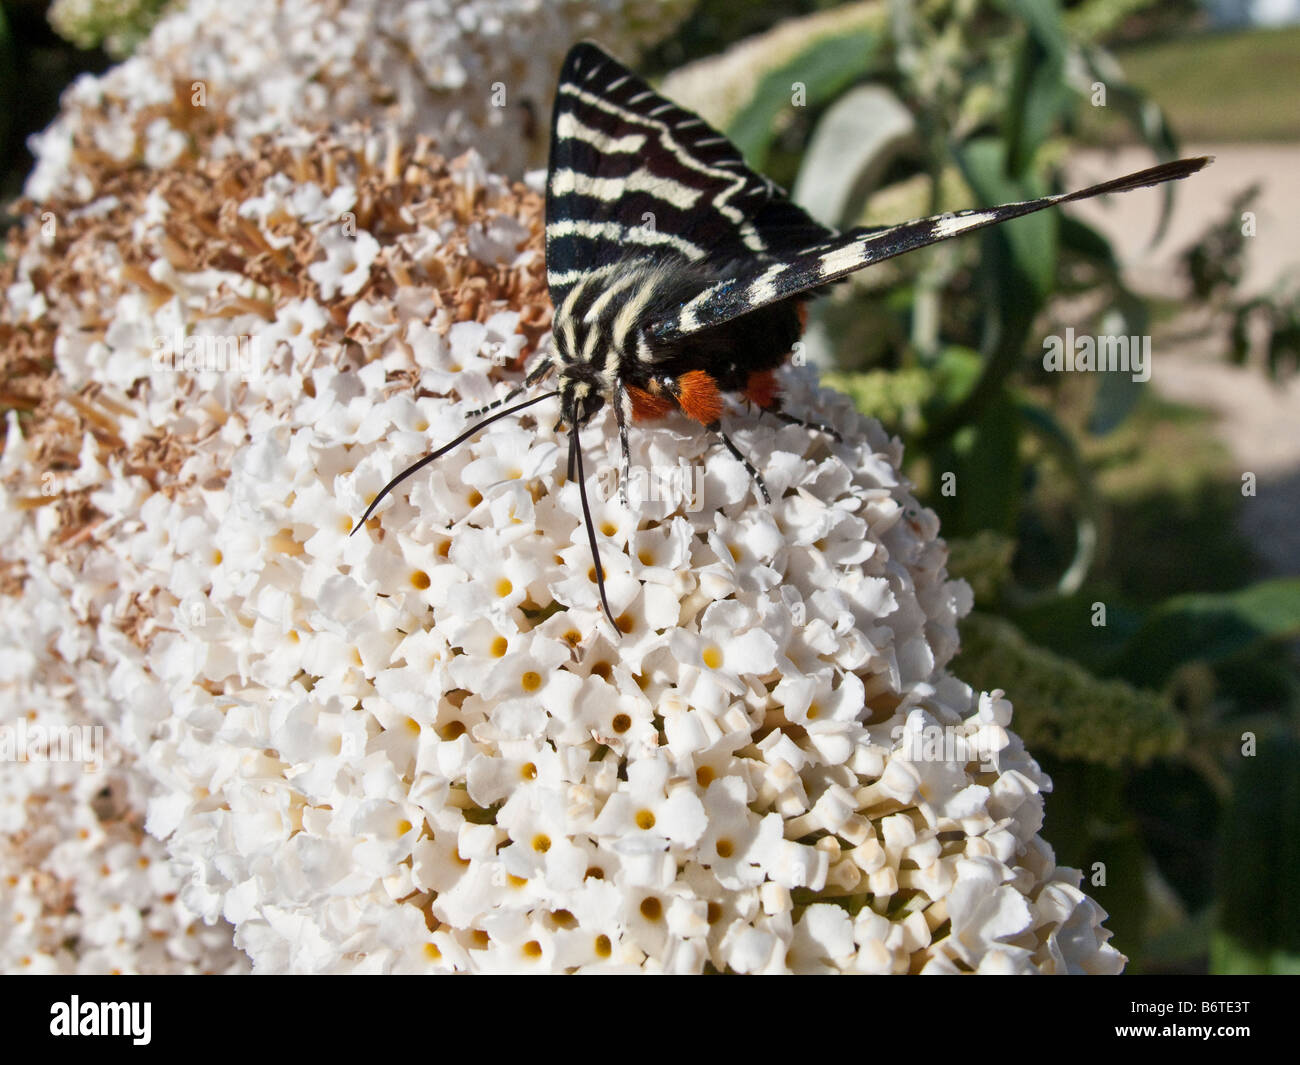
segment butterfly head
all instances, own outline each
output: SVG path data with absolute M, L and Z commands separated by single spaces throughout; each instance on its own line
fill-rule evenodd
M 593 277 L 577 284 L 558 305 L 553 325 L 554 347 L 552 358 L 564 417 L 574 425 L 583 425 L 617 394 L 620 375 L 629 353 L 625 351 L 627 335 L 634 332 L 634 321 L 620 331 L 616 313 L 626 305 L 616 300 L 619 293 L 626 290 L 626 283 L 602 284 Z
M 580 427 L 592 418 L 604 405 L 606 398 L 598 380 L 592 380 L 587 374 L 571 372 L 571 368 L 566 367 L 560 371 L 556 384 L 559 391 L 563 418 L 573 427 Z

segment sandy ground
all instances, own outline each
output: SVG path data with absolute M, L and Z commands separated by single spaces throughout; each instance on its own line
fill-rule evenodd
M 1240 524 L 1273 575 L 1300 575 L 1300 374 L 1278 386 L 1257 365 L 1239 369 L 1224 362 L 1225 338 L 1208 327 L 1208 317 L 1201 309 L 1191 309 L 1156 344 L 1151 385 L 1172 400 L 1209 409 L 1218 415 L 1216 430 L 1243 471 L 1256 474 L 1259 494 L 1244 500 Z M 1163 241 L 1151 249 L 1161 197 L 1141 191 L 1075 206 L 1076 214 L 1107 234 L 1125 266 L 1130 285 L 1151 295 L 1175 296 L 1186 290 L 1175 265 L 1178 254 L 1225 214 L 1234 196 L 1253 183 L 1262 186 L 1255 205 L 1256 235 L 1248 241 L 1242 293 L 1266 292 L 1286 271 L 1300 271 L 1300 145 L 1184 146 L 1183 155 L 1215 155 L 1214 165 L 1178 184 L 1173 214 Z M 1150 165 L 1152 156 L 1138 148 L 1084 154 L 1071 169 L 1072 185 L 1085 185 Z

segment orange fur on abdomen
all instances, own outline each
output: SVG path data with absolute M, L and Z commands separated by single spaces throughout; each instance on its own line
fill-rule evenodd
M 626 386 L 632 405 L 633 421 L 643 421 L 657 419 L 663 417 L 675 409 L 676 405 L 670 397 L 663 395 L 656 395 L 642 389 L 632 386 Z
M 779 387 L 774 370 L 765 370 L 752 373 L 745 384 L 744 397 L 762 410 L 771 410 L 779 405 Z
M 705 425 L 711 425 L 719 419 L 723 409 L 723 398 L 713 377 L 703 370 L 692 370 L 678 377 L 679 392 L 678 403 L 682 411 L 689 417 Z

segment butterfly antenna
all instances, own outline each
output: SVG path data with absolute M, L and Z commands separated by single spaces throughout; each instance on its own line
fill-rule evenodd
M 570 467 L 576 466 L 576 470 L 585 526 L 593 559 L 599 594 L 605 614 L 614 626 L 616 632 L 620 631 L 607 599 L 603 569 L 599 556 L 593 521 L 591 515 L 586 491 L 581 448 L 575 409 L 574 416 L 570 418 Z
M 367 520 L 379 504 L 394 488 L 411 475 L 455 448 L 485 427 L 498 420 L 523 410 L 544 400 L 559 394 L 558 390 L 548 392 L 498 412 L 470 427 L 452 441 L 407 467 L 388 482 L 380 491 L 348 535 L 353 535 Z

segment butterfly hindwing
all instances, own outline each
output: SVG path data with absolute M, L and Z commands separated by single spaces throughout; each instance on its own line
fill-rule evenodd
M 554 110 L 546 202 L 547 285 L 558 308 L 571 287 L 588 275 L 611 273 L 629 256 L 645 255 L 668 261 L 701 262 L 762 261 L 829 238 L 833 233 L 816 223 L 771 182 L 748 168 L 734 146 L 700 117 L 668 101 L 595 45 L 582 42 L 569 51 L 560 76 Z

